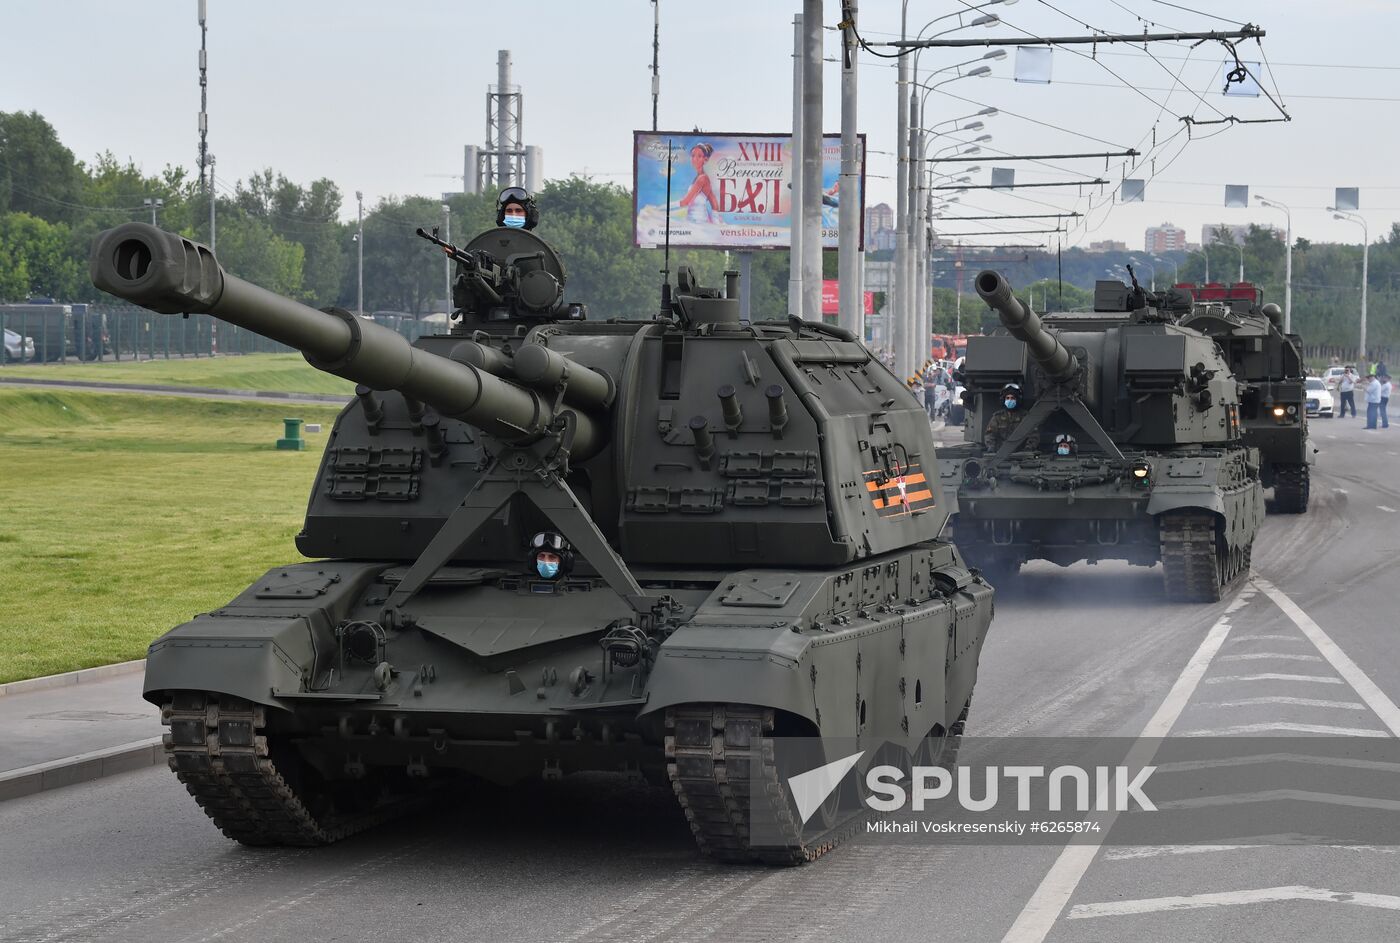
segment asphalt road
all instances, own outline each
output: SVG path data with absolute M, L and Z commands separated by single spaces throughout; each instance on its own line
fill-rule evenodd
M 597 776 L 462 799 L 457 806 L 317 850 L 250 850 L 222 839 L 167 770 L 154 769 L 0 804 L 0 940 L 477 940 L 642 941 L 684 940 L 1095 941 L 1393 941 L 1400 937 L 1400 848 L 1228 844 L 1133 847 L 882 845 L 857 840 L 807 868 L 725 868 L 699 858 L 670 794 Z M 1135 737 L 1154 734 L 1294 732 L 1400 737 L 1400 630 L 1393 562 L 1400 544 L 1400 430 L 1364 433 L 1356 422 L 1324 419 L 1313 424 L 1319 455 L 1311 514 L 1269 517 L 1254 554 L 1254 579 L 1231 600 L 1210 606 L 1172 606 L 1162 600 L 1157 571 L 1116 566 L 1030 567 L 1000 595 L 968 726 L 973 735 Z

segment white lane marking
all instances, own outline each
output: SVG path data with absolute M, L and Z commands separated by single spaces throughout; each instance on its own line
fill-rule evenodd
M 1211 704 L 1202 706 L 1227 707 L 1241 707 L 1270 704 L 1279 704 L 1353 710 L 1367 710 L 1366 706 L 1362 703 L 1286 696 L 1261 696 Z
M 1294 642 L 1302 640 L 1297 636 L 1278 634 L 1260 634 L 1262 635 L 1240 636 L 1234 637 L 1230 639 L 1229 644 L 1233 645 L 1241 643 L 1256 641 L 1290 641 Z
M 1300 801 L 1393 811 L 1400 811 L 1400 801 L 1380 798 L 1291 789 L 1276 789 L 1234 794 L 1224 794 L 1201 796 L 1177 800 L 1159 800 L 1155 803 L 1159 809 L 1186 809 L 1249 804 L 1278 801 Z
M 1143 914 L 1166 911 L 1190 910 L 1215 907 L 1302 900 L 1363 906 L 1400 911 L 1400 896 L 1360 892 L 1334 891 L 1327 889 L 1302 886 L 1283 886 L 1278 887 L 1079 905 L 1073 908 L 1068 915 L 1070 919 L 1080 919 Z
M 1320 676 L 1280 673 L 1263 673 L 1251 675 L 1241 675 L 1219 676 L 1208 679 L 1203 683 L 1210 684 L 1228 683 L 1239 681 L 1267 681 L 1271 680 L 1333 684 L 1343 684 L 1342 679 L 1328 676 Z
M 1350 493 L 1346 489 L 1338 488 L 1333 488 L 1334 493 L 1345 494 Z
M 1390 737 L 1386 730 L 1284 722 L 1267 722 L 1250 724 L 1234 725 L 1221 728 L 1183 731 L 1178 736 L 1195 737 L 1218 737 L 1263 734 L 1276 732 L 1283 733 L 1301 733 L 1327 735 L 1371 737 Z
M 1320 844 L 1309 840 L 1309 836 L 1296 833 L 1254 837 L 1269 840 L 1269 844 L 1131 846 L 1111 848 L 1104 851 L 1103 861 L 1120 861 L 1159 857 L 1251 850 L 1283 844 L 1297 845 L 1304 844 L 1312 848 L 1323 848 L 1333 851 L 1364 852 L 1368 854 L 1400 854 L 1400 848 L 1389 846 Z
M 1289 597 L 1266 580 L 1259 578 L 1255 582 L 1313 643 L 1341 677 L 1345 679 L 1394 736 L 1400 736 L 1400 709 L 1313 620 Z
M 1400 773 L 1400 764 L 1355 758 L 1286 753 L 1275 753 L 1216 758 L 1204 760 L 1180 761 L 1157 764 L 1157 772 L 1164 775 L 1176 772 L 1282 763 L 1288 763 L 1325 766 L 1330 769 L 1343 767 L 1393 773 Z
M 1387 506 L 1381 505 L 1377 505 L 1378 509 L 1390 513 L 1397 513 L 1396 509 Z
M 1003 938 L 1003 943 L 1043 943 L 1100 849 L 1101 839 L 1093 842 L 1066 845 Z M 1169 732 L 1181 715 L 1230 631 L 1229 615 L 1222 615 L 1212 627 L 1125 758 L 1124 766 L 1137 767 L 1149 764 L 1157 752 L 1159 739 Z M 1117 815 L 1110 812 L 1096 816 L 1103 829 L 1096 835 L 1107 835 Z
M 1323 659 L 1316 655 L 1309 655 L 1272 652 L 1258 652 L 1254 653 L 1245 653 L 1222 656 L 1219 661 L 1240 661 L 1273 659 L 1295 661 L 1319 661 Z

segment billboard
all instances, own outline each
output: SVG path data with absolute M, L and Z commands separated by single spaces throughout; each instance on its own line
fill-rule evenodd
M 791 182 L 801 160 L 793 160 L 790 134 L 762 134 L 635 131 L 634 136 L 634 244 L 648 249 L 665 243 L 668 219 L 672 247 L 741 250 L 790 248 Z M 823 146 L 822 227 L 824 248 L 836 249 L 839 201 L 847 196 L 839 188 L 840 135 L 826 135 Z M 863 245 L 865 159 L 865 135 L 859 135 L 860 186 L 853 198 L 857 200 Z M 667 151 L 671 154 L 671 197 L 667 204 Z
M 822 315 L 834 315 L 839 314 L 839 280 L 825 279 L 822 282 L 821 302 L 822 302 Z M 874 291 L 865 291 L 863 301 L 864 315 L 869 316 L 874 315 Z

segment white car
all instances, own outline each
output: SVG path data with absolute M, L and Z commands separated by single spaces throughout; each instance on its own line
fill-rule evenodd
M 1305 382 L 1305 412 L 1308 417 L 1321 417 L 1332 418 L 1334 414 L 1332 398 L 1332 391 L 1324 380 L 1316 377 L 1308 377 Z
M 18 332 L 5 328 L 3 332 L 3 351 L 0 355 L 5 362 L 24 362 L 34 359 L 34 340 L 27 336 L 22 337 Z
M 1346 369 L 1350 368 L 1354 376 L 1358 375 L 1355 365 L 1346 365 L 1342 366 L 1329 366 L 1321 378 L 1328 390 L 1335 390 L 1340 380 Z

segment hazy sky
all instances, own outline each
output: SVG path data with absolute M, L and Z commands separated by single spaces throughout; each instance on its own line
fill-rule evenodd
M 630 187 L 631 130 L 649 127 L 652 6 L 648 0 L 535 0 L 383 3 L 363 0 L 209 0 L 210 142 L 221 178 L 231 181 L 268 165 L 302 183 L 324 175 L 341 185 L 352 217 L 356 188 L 371 202 L 387 194 L 433 194 L 459 188 L 463 144 L 484 142 L 486 88 L 496 77 L 497 49 L 510 49 L 524 98 L 525 143 L 543 146 L 546 178 L 582 172 Z M 928 122 L 949 121 L 991 104 L 1003 110 L 981 133 L 990 133 L 976 182 L 986 184 L 996 155 L 1159 148 L 1146 203 L 1097 210 L 1071 244 L 1113 237 L 1140 248 L 1145 226 L 1171 220 L 1197 241 L 1205 223 L 1283 223 L 1277 210 L 1223 208 L 1224 184 L 1242 184 L 1293 207 L 1294 233 L 1318 240 L 1359 241 L 1359 229 L 1325 213 L 1336 186 L 1356 186 L 1374 239 L 1400 217 L 1400 180 L 1394 171 L 1400 136 L 1400 66 L 1392 56 L 1400 29 L 1400 0 L 1185 0 L 1175 5 L 1153 0 L 1022 0 L 987 8 L 1006 18 L 998 27 L 963 29 L 956 37 L 1083 35 L 1083 23 L 1112 32 L 1140 32 L 1147 17 L 1154 31 L 1230 28 L 1210 13 L 1266 28 L 1263 50 L 1293 122 L 1195 129 L 1195 140 L 1167 167 L 1185 137 L 1179 116 L 1262 118 L 1278 115 L 1265 98 L 1222 98 L 1222 48 L 1154 44 L 1155 60 L 1133 46 L 1077 47 L 1081 55 L 1055 50 L 1052 85 L 1013 82 L 1014 50 L 987 77 L 956 81 L 928 95 Z M 81 159 L 107 149 L 153 173 L 168 163 L 197 166 L 197 0 L 6 0 L 0 7 L 0 110 L 38 110 Z M 792 16 L 799 0 L 661 0 L 661 128 L 785 132 L 791 127 Z M 891 62 L 861 55 L 860 128 L 869 136 L 869 200 L 894 202 L 895 73 Z M 1044 188 L 1011 195 L 981 191 L 963 196 L 966 213 L 1053 212 L 1076 203 L 1075 188 Z M 900 30 L 898 0 L 863 0 L 859 18 L 867 41 L 885 41 Z M 1105 173 L 1104 160 L 1058 161 L 1059 171 L 1017 162 L 1018 181 L 1075 179 Z M 911 33 L 933 18 L 967 8 L 962 0 L 908 0 Z M 939 49 L 922 55 L 922 74 L 981 56 L 984 51 Z M 839 70 L 833 61 L 826 71 L 826 130 L 839 131 Z M 1040 228 L 1039 223 L 965 223 L 958 230 Z M 1126 175 L 1116 159 L 1106 177 L 1152 175 L 1152 164 Z M 1241 59 L 1261 59 L 1250 40 L 1240 46 Z M 827 0 L 827 24 L 839 19 L 838 0 Z M 835 33 L 828 33 L 828 56 L 837 53 Z

